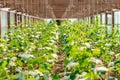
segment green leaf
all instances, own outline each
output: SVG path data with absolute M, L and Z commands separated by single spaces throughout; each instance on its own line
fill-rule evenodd
M 2 68 L 5 68 L 7 64 L 7 61 L 3 61 L 2 64 Z
M 60 78 L 56 75 L 54 75 L 52 80 L 60 80 Z
M 34 78 L 28 78 L 30 79 L 26 79 L 29 80 L 37 80 Z
M 93 51 L 93 55 L 97 56 L 98 55 L 100 54 L 100 49 L 99 48 L 95 48 Z

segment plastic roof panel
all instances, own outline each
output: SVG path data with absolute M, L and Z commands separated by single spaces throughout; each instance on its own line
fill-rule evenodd
M 100 13 L 111 11 L 114 9 L 120 9 L 120 0 L 0 0 L 0 5 L 1 3 L 0 7 L 3 8 L 11 8 L 11 10 L 15 10 L 29 15 L 36 16 L 40 18 L 78 18 L 82 17 L 89 16 Z

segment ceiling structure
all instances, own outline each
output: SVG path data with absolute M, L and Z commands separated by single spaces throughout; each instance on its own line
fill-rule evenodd
M 11 12 L 13 10 L 17 10 L 15 11 L 20 12 L 24 14 L 30 15 L 41 18 L 78 18 L 94 15 L 99 13 L 108 12 L 108 13 L 113 11 L 114 10 L 119 10 L 120 8 L 120 0 L 0 0 L 0 8 L 10 8 Z

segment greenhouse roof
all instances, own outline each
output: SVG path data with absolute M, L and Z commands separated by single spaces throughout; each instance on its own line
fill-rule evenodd
M 100 13 L 106 12 L 110 13 L 114 10 L 116 10 L 120 8 L 120 0 L 0 0 L 0 7 L 3 8 L 11 8 L 8 10 L 16 10 L 17 12 L 21 12 L 25 14 L 41 18 L 80 18 L 82 17 L 94 15 Z

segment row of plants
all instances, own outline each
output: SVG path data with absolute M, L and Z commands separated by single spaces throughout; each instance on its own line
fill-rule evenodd
M 113 33 L 109 34 L 106 33 L 106 26 L 102 26 L 97 24 L 90 24 L 83 21 L 84 22 L 77 22 L 71 23 L 71 21 L 66 21 L 62 23 L 60 27 L 61 41 L 62 41 L 63 49 L 62 49 L 65 54 L 64 65 L 65 69 L 65 73 L 63 78 L 61 79 L 64 80 L 120 80 L 120 31 L 116 28 Z
M 52 21 L 48 24 L 44 22 L 37 23 L 31 23 L 31 24 L 20 27 L 11 28 L 7 34 L 5 38 L 0 40 L 0 80 L 48 80 L 52 79 L 51 76 L 51 75 L 55 75 L 54 74 L 52 70 L 52 66 L 53 66 L 55 61 L 58 57 L 56 53 L 58 52 L 57 42 L 58 38 L 57 32 L 58 28 L 55 21 Z
M 120 33 L 118 29 L 114 30 L 114 32 L 107 34 L 106 28 L 107 27 L 103 26 L 96 24 L 98 23 L 90 24 L 84 21 L 80 22 L 76 22 L 66 21 L 62 22 L 60 26 L 57 26 L 55 21 L 53 20 L 49 23 L 42 22 L 38 23 L 31 23 L 31 24 L 20 27 L 11 28 L 7 34 L 5 38 L 0 40 L 0 80 L 119 80 L 120 78 L 120 46 Z M 60 72 L 58 71 L 54 71 L 54 65 L 59 58 L 60 57 L 56 54 L 61 52 L 64 57 L 64 72 L 55 74 L 54 72 Z

